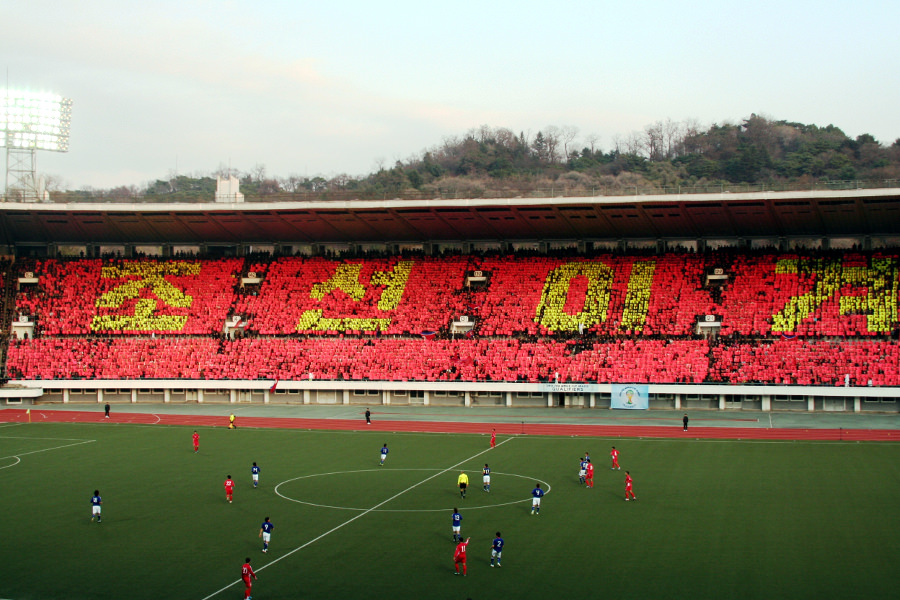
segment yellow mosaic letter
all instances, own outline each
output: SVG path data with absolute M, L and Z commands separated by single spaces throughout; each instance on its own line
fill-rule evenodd
M 553 331 L 576 331 L 580 322 L 586 328 L 606 320 L 610 294 L 610 288 L 613 278 L 613 270 L 601 263 L 583 262 L 572 262 L 561 265 L 549 273 L 545 281 L 541 299 L 536 311 L 534 321 Z M 584 305 L 578 314 L 570 315 L 564 311 L 572 279 L 579 276 L 587 277 L 588 283 Z
M 179 308 L 186 308 L 191 306 L 193 298 L 185 294 L 166 280 L 165 276 L 176 276 L 197 275 L 200 271 L 200 264 L 178 261 L 169 263 L 146 262 L 127 263 L 122 266 L 103 267 L 101 273 L 102 278 L 119 279 L 129 277 L 139 277 L 128 281 L 101 295 L 94 304 L 99 308 L 120 308 L 126 301 L 138 298 L 142 289 L 147 288 L 161 301 L 166 305 Z M 188 320 L 186 315 L 155 315 L 157 300 L 142 298 L 137 301 L 134 315 L 98 315 L 94 317 L 91 326 L 93 331 L 180 331 Z

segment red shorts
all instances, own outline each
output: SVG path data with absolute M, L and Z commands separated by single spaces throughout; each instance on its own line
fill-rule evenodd
M 460 563 L 465 564 L 466 562 L 466 558 L 464 558 L 458 559 L 456 558 L 454 559 L 455 563 Z

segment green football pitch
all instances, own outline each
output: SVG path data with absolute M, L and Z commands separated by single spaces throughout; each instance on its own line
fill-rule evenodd
M 900 584 L 900 444 L 524 437 L 500 438 L 498 447 L 488 451 L 487 436 L 468 435 L 200 428 L 200 453 L 191 450 L 191 427 L 96 424 L 34 424 L 0 427 L 0 484 L 3 494 L 0 598 L 15 600 L 110 599 L 242 599 L 239 573 L 247 556 L 260 577 L 252 589 L 255 600 L 306 598 L 776 598 L 895 598 Z M 471 539 L 467 577 L 454 576 L 450 522 L 454 506 L 463 514 L 462 533 Z M 594 490 L 577 483 L 578 459 L 588 450 L 597 468 Z M 501 569 L 489 567 L 491 539 L 498 530 L 506 541 Z M 530 492 L 538 480 L 549 489 L 539 516 L 530 515 Z M 275 523 L 269 553 L 262 554 L 258 528 L 266 515 Z M 90 496 L 98 488 L 103 498 L 103 523 L 91 522 Z M 624 469 L 633 475 L 637 502 L 624 502 Z M 491 493 L 482 492 L 481 468 L 487 461 L 494 472 Z M 470 475 L 468 498 L 460 499 L 456 482 L 460 469 Z M 234 503 L 226 502 L 222 483 L 230 473 L 236 481 Z M 609 446 L 618 447 L 623 471 L 609 470 Z M 255 460 L 262 469 L 260 487 L 253 489 L 249 469 Z M 379 467 L 378 452 L 384 442 L 391 448 L 385 466 Z

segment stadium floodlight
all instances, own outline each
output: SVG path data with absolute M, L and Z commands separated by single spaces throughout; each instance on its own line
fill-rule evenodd
M 8 89 L 0 101 L 0 147 L 7 148 L 6 175 L 6 198 L 14 191 L 25 199 L 47 199 L 47 194 L 36 175 L 36 150 L 67 152 L 69 148 L 69 134 L 72 100 L 56 94 L 31 92 Z
M 63 152 L 68 152 L 72 100 L 55 94 L 23 92 L 10 90 L 2 100 L 3 109 L 0 113 L 0 146 L 16 148 L 44 150 Z

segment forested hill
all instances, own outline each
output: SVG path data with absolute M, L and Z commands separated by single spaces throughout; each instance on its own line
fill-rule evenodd
M 458 137 L 446 138 L 443 142 L 408 159 L 361 177 L 342 175 L 332 177 L 268 176 L 264 165 L 238 174 L 248 201 L 321 197 L 348 198 L 443 198 L 554 193 L 558 195 L 620 193 L 633 189 L 641 193 L 686 188 L 699 188 L 741 184 L 780 185 L 862 180 L 872 182 L 900 179 L 900 139 L 886 146 L 867 133 L 852 139 L 834 125 L 824 126 L 772 120 L 754 114 L 740 123 L 716 124 L 704 129 L 692 122 L 660 121 L 630 135 L 604 140 L 571 127 L 548 127 L 538 132 L 515 132 L 509 129 L 483 126 Z M 67 200 L 77 200 L 82 194 L 109 199 L 126 196 L 147 201 L 210 200 L 215 188 L 215 173 L 209 177 L 177 177 L 157 181 L 142 189 L 133 187 L 104 191 L 63 193 Z

